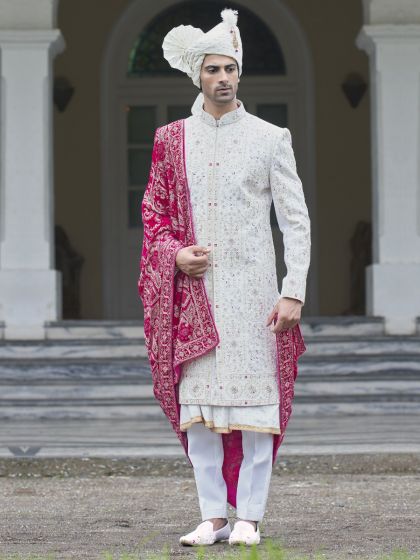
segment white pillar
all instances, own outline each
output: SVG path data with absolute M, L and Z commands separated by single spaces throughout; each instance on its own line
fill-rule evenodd
M 356 40 L 357 46 L 367 52 L 370 58 L 372 165 L 373 197 L 373 264 L 366 270 L 367 286 L 367 315 L 385 316 L 386 331 L 390 334 L 415 334 L 415 319 L 420 316 L 420 89 L 420 25 L 398 24 L 364 25 Z
M 44 321 L 61 319 L 61 274 L 54 269 L 54 204 L 53 200 L 52 87 L 52 58 L 64 48 L 64 41 L 59 31 L 55 30 L 0 30 L 0 70 L 1 80 L 0 103 L 1 133 L 0 142 L 0 320 L 5 322 L 5 338 L 44 338 Z

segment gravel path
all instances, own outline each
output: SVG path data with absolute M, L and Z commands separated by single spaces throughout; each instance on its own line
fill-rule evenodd
M 194 558 L 197 550 L 179 547 L 178 536 L 192 529 L 200 520 L 194 480 L 191 469 L 183 459 L 119 460 L 86 459 L 72 460 L 0 460 L 0 559 L 18 554 L 22 557 L 52 554 L 53 559 L 104 559 L 103 551 L 112 552 L 117 559 L 120 552 L 137 552 L 139 558 L 144 559 L 168 546 L 171 552 L 171 558 Z M 413 553 L 420 553 L 420 455 L 388 455 L 356 455 L 282 458 L 277 461 L 272 480 L 265 519 L 262 525 L 263 538 L 283 543 L 284 547 L 306 554 L 322 551 L 325 558 L 337 560 L 343 558 L 374 558 L 380 553 L 388 553 L 397 548 L 404 548 Z M 220 544 L 208 549 L 222 559 L 230 551 L 228 544 Z

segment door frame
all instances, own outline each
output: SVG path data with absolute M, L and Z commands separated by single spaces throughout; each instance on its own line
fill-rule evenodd
M 114 212 L 115 204 L 115 186 L 122 175 L 120 166 L 125 164 L 120 156 L 116 162 L 115 153 L 121 153 L 121 146 L 116 145 L 120 123 L 116 109 L 122 94 L 132 98 L 142 90 L 147 98 L 152 90 L 155 97 L 167 97 L 169 81 L 173 103 L 187 104 L 189 98 L 192 104 L 199 91 L 188 77 L 161 77 L 128 79 L 126 75 L 129 53 L 140 31 L 162 11 L 178 2 L 171 0 L 160 0 L 159 4 L 152 0 L 134 0 L 120 16 L 109 36 L 104 53 L 101 71 L 101 149 L 102 193 L 101 201 L 102 237 L 102 269 L 103 319 L 119 319 L 119 299 L 114 296 L 119 293 L 118 257 L 121 232 L 118 212 Z M 305 315 L 318 315 L 318 273 L 316 211 L 314 75 L 312 57 L 307 39 L 296 17 L 282 1 L 260 0 L 255 6 L 253 0 L 241 0 L 240 3 L 260 17 L 272 31 L 281 46 L 289 70 L 287 76 L 274 78 L 269 76 L 261 77 L 252 76 L 241 79 L 237 97 L 245 102 L 247 93 L 253 98 L 260 87 L 264 87 L 264 97 L 272 96 L 273 102 L 279 102 L 277 80 L 282 80 L 282 95 L 288 94 L 292 100 L 290 105 L 289 122 L 293 140 L 293 147 L 297 158 L 298 172 L 304 186 L 305 195 L 311 218 L 312 255 L 307 286 L 307 299 L 304 309 Z M 139 246 L 139 261 L 141 251 Z

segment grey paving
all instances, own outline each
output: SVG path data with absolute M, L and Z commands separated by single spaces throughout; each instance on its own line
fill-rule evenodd
M 0 433 L 0 457 L 26 456 L 47 457 L 96 457 L 107 457 L 184 456 L 182 448 L 162 412 L 161 418 L 100 420 L 68 419 L 49 421 L 33 421 L 29 423 L 8 421 L 1 424 Z M 326 454 L 420 452 L 420 415 L 416 414 L 371 415 L 367 416 L 350 415 L 314 416 L 300 415 L 293 412 L 281 450 L 282 455 L 297 455 Z

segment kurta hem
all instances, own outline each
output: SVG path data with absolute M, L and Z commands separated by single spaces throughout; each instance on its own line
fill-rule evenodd
M 279 404 L 248 407 L 235 406 L 189 405 L 181 404 L 180 417 L 180 429 L 185 432 L 195 423 L 203 423 L 204 426 L 217 433 L 224 433 L 228 434 L 235 430 L 242 430 L 266 433 L 270 433 L 279 435 L 281 432 L 279 418 Z
M 184 423 L 180 425 L 180 431 L 186 431 L 195 423 L 203 423 L 205 427 L 216 433 L 230 433 L 234 430 L 243 430 L 259 432 L 263 433 L 267 433 L 280 434 L 281 432 L 279 428 L 270 427 L 264 428 L 255 426 L 236 424 L 231 424 L 226 428 L 219 427 L 215 427 L 213 421 L 206 421 L 202 416 L 193 417 L 189 422 Z

